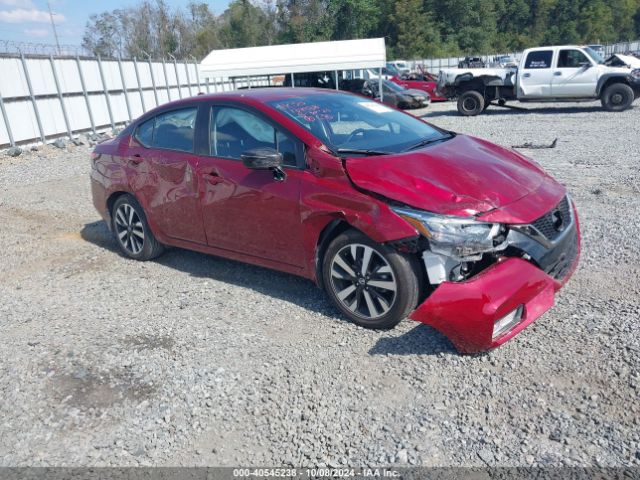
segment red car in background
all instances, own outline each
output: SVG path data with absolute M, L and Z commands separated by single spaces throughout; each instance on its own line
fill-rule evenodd
M 91 182 L 94 205 L 109 227 L 122 254 L 134 260 L 150 260 L 162 254 L 165 246 L 176 246 L 280 270 L 315 281 L 343 315 L 364 328 L 391 328 L 407 316 L 442 331 L 461 352 L 478 352 L 503 344 L 552 307 L 556 291 L 566 283 L 578 263 L 580 236 L 577 213 L 564 187 L 521 153 L 473 137 L 444 130 L 388 106 L 354 94 L 311 88 L 272 88 L 204 95 L 165 104 L 135 120 L 118 136 L 95 147 L 91 164 Z M 125 287 L 135 293 L 135 283 Z
M 436 93 L 437 79 L 432 75 L 428 73 L 410 73 L 401 77 L 394 76 L 390 80 L 395 83 L 409 89 L 418 89 L 427 92 L 431 98 L 431 101 L 445 101 L 449 99 L 441 96 Z

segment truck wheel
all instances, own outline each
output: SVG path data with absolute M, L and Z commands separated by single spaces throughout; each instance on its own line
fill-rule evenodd
M 473 90 L 465 92 L 459 97 L 457 104 L 457 108 L 460 114 L 464 116 L 475 116 L 483 112 L 485 105 L 485 99 L 481 93 Z
M 634 91 L 629 85 L 622 83 L 615 83 L 608 86 L 604 91 L 601 98 L 601 102 L 604 109 L 608 111 L 613 111 L 617 112 L 626 110 L 630 107 L 634 100 Z

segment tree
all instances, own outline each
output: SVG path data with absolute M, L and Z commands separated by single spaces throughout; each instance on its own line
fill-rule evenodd
M 394 55 L 401 58 L 423 58 L 438 55 L 440 47 L 440 39 L 432 20 L 432 15 L 423 10 L 422 0 L 399 0 L 395 2 L 395 9 L 390 19 L 393 24 L 396 34 L 395 45 L 393 48 Z

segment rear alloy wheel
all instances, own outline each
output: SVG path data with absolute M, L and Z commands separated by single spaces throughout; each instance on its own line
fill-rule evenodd
M 114 204 L 112 210 L 112 229 L 115 235 L 119 247 L 123 254 L 130 258 L 138 260 L 148 260 L 158 256 L 164 251 L 163 247 L 155 238 L 147 222 L 143 209 L 133 196 L 127 194 L 118 198 Z
M 626 110 L 631 106 L 634 100 L 634 91 L 629 85 L 622 83 L 615 83 L 608 86 L 604 91 L 601 98 L 601 103 L 604 109 L 608 111 L 613 111 L 617 112 Z
M 354 323 L 369 328 L 392 328 L 410 313 L 417 305 L 419 290 L 418 267 L 414 258 L 400 253 L 386 246 L 377 244 L 359 232 L 350 230 L 335 238 L 329 246 L 323 260 L 323 278 L 325 289 L 337 307 Z
M 458 99 L 457 106 L 459 113 L 465 116 L 475 116 L 483 112 L 485 105 L 485 100 L 482 94 L 474 90 L 470 90 L 463 93 Z

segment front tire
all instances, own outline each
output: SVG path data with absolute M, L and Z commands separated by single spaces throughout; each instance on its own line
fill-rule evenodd
M 417 306 L 420 291 L 419 266 L 416 258 L 398 252 L 388 246 L 377 244 L 360 232 L 353 230 L 348 230 L 338 236 L 329 244 L 322 261 L 322 272 L 324 288 L 329 297 L 340 311 L 353 322 L 365 328 L 380 329 L 389 329 L 394 327 Z
M 481 93 L 474 90 L 464 92 L 458 99 L 457 108 L 460 114 L 464 116 L 475 116 L 483 112 L 485 105 L 485 101 L 484 97 Z
M 141 261 L 149 260 L 157 257 L 163 253 L 164 249 L 163 245 L 157 241 L 150 228 L 145 215 L 144 211 L 138 201 L 131 194 L 126 194 L 117 198 L 112 208 L 111 215 L 112 228 L 118 247 L 122 254 L 129 258 Z
M 632 104 L 634 100 L 634 91 L 629 85 L 622 83 L 615 83 L 608 86 L 604 91 L 601 98 L 601 103 L 604 109 L 608 111 L 619 112 L 628 109 Z

